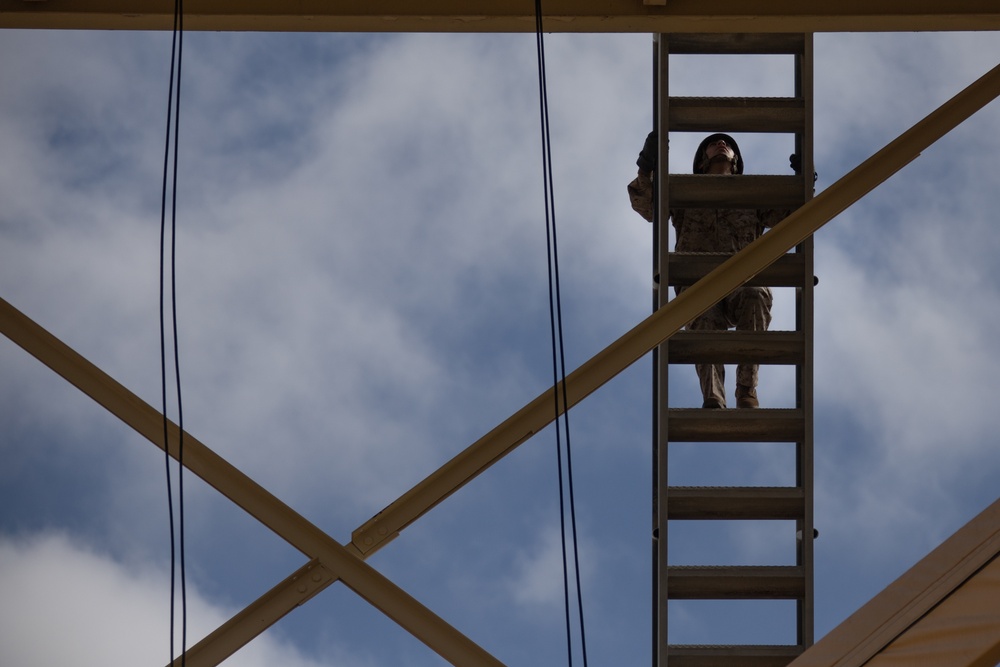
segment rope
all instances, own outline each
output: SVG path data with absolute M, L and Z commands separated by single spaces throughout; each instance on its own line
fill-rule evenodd
M 566 466 L 564 474 L 560 429 L 559 404 L 568 405 L 565 383 L 566 371 L 562 322 L 557 240 L 547 91 L 541 0 L 536 0 L 536 37 L 540 100 L 541 131 L 543 156 L 543 178 L 548 266 L 550 325 L 552 338 L 553 390 L 556 432 L 557 463 L 559 478 L 560 529 L 562 550 L 564 602 L 568 663 L 572 667 L 572 640 L 566 528 L 566 505 L 563 478 L 567 480 L 570 520 L 581 648 L 583 666 L 587 666 L 586 638 L 584 620 L 573 481 L 569 413 L 567 409 L 561 417 L 566 439 Z
M 183 17 L 182 0 L 175 0 L 174 21 L 172 37 L 163 174 L 161 198 L 159 299 L 161 390 L 168 511 L 170 530 L 170 616 L 169 625 L 170 665 L 175 661 L 175 623 L 176 573 L 178 569 L 178 550 L 181 594 L 181 666 L 186 665 L 187 606 L 184 531 L 183 436 L 184 431 L 178 341 L 176 294 L 176 218 L 181 67 L 183 43 Z M 169 267 L 170 283 L 173 360 L 178 416 L 178 521 L 179 547 L 175 524 L 169 448 L 169 420 L 167 415 L 167 344 L 165 315 L 166 271 L 166 247 L 167 227 L 166 220 L 168 176 L 171 172 L 171 124 L 173 124 L 173 151 Z M 175 84 L 177 93 L 174 97 Z

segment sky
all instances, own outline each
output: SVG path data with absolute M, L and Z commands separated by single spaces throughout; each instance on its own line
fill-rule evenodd
M 360 525 L 549 387 L 552 375 L 535 35 L 186 33 L 182 74 L 176 264 L 179 351 L 184 429 L 343 544 Z M 995 188 L 1000 139 L 1000 104 L 995 101 L 816 234 L 815 486 L 817 638 L 825 634 L 998 497 L 996 380 L 1000 367 Z M 162 408 L 158 311 L 160 205 L 170 45 L 167 33 L 4 31 L 0 50 L 0 296 L 157 408 Z M 162 665 L 169 661 L 170 541 L 164 454 L 6 338 L 0 337 L 0 662 L 13 667 L 59 664 Z M 650 315 L 652 229 L 630 208 L 625 188 L 652 120 L 650 35 L 548 35 L 545 44 L 566 364 L 571 371 Z M 548 427 L 417 521 L 367 562 L 508 665 L 566 664 L 556 438 Z M 586 647 L 592 664 L 648 664 L 650 657 L 651 396 L 649 354 L 569 412 Z M 816 191 L 824 189 L 1000 61 L 1000 38 L 994 33 L 816 34 Z M 188 640 L 193 644 L 306 562 L 306 557 L 189 473 L 184 478 Z M 231 657 L 225 665 L 442 666 L 443 660 L 340 583 L 332 585 Z M 791 95 L 792 63 L 785 57 L 674 58 L 670 74 L 674 95 Z M 789 605 L 748 609 L 691 603 L 670 608 L 671 642 L 792 642 Z M 679 562 L 787 564 L 789 526 L 720 524 L 670 535 Z M 716 453 L 696 465 L 671 467 L 675 484 L 787 483 L 791 465 L 781 448 L 763 445 L 743 458 Z M 748 173 L 787 173 L 791 139 L 738 135 Z M 764 368 L 759 391 L 763 407 L 781 407 L 792 390 L 789 369 Z M 690 406 L 699 401 L 693 368 L 679 367 L 671 375 L 671 401 Z M 671 171 L 687 171 L 698 135 L 672 141 Z M 777 294 L 773 328 L 791 328 L 792 297 Z M 720 612 L 734 621 L 719 638 Z

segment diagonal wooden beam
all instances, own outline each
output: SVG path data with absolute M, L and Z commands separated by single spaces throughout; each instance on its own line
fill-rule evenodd
M 170 667 L 215 667 L 231 656 L 294 609 L 304 603 L 336 581 L 338 577 L 318 560 L 314 558 L 297 570 L 189 649 L 184 656 L 176 659 Z
M 949 31 L 1000 30 L 1000 8 L 995 0 L 831 0 L 807 2 L 797 0 L 545 0 L 543 10 L 546 31 L 586 33 L 777 32 Z M 421 32 L 531 32 L 535 31 L 535 5 L 529 0 L 328 0 L 198 0 L 186 4 L 184 25 L 186 30 L 236 31 Z M 167 0 L 68 0 L 50 1 L 0 0 L 0 28 L 170 30 L 173 24 L 173 1 Z
M 998 65 L 842 178 L 801 207 L 742 251 L 734 255 L 706 276 L 582 365 L 566 378 L 566 401 L 571 408 L 735 289 L 763 270 L 910 162 L 942 136 L 1000 95 L 1000 69 Z M 507 420 L 459 454 L 354 532 L 351 540 L 361 553 L 371 552 L 523 442 L 556 420 L 552 394 L 563 395 L 560 383 L 560 391 L 547 390 Z
M 183 458 L 184 466 L 301 551 L 315 559 L 346 585 L 451 663 L 457 665 L 483 665 L 502 666 L 500 662 L 359 558 L 352 548 L 345 548 L 191 435 L 183 433 Z M 159 412 L 8 303 L 0 298 L 0 330 L 14 342 L 121 419 L 149 441 L 178 459 L 180 432 L 176 424 L 168 423 L 168 442 L 164 443 L 163 417 Z

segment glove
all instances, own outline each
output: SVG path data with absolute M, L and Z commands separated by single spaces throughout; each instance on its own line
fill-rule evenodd
M 801 157 L 797 154 L 793 154 L 789 156 L 790 166 L 796 174 L 801 174 Z M 814 170 L 813 179 L 814 184 L 818 179 L 818 175 Z
M 643 172 L 648 174 L 656 169 L 658 145 L 656 130 L 648 134 L 641 151 L 636 162 L 639 169 Z
M 794 153 L 789 156 L 790 166 L 793 171 L 798 175 L 801 171 L 801 159 L 799 155 Z

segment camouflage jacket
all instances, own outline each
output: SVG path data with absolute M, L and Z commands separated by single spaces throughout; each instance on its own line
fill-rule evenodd
M 676 250 L 684 252 L 717 252 L 736 253 L 763 234 L 765 228 L 772 227 L 788 215 L 787 210 L 723 209 L 709 209 L 691 208 L 670 210 L 671 221 L 677 232 Z M 633 209 L 650 222 L 653 217 L 653 188 L 651 178 L 640 173 L 627 187 Z

